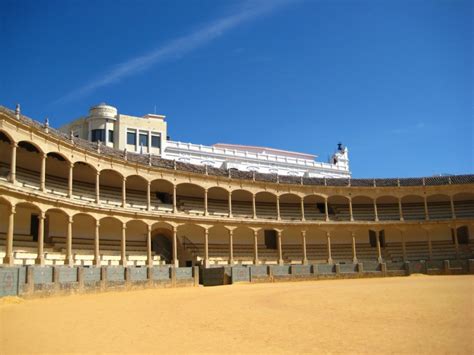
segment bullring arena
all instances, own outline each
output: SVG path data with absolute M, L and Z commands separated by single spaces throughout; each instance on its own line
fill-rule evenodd
M 474 247 L 472 236 L 474 217 L 474 175 L 392 179 L 354 179 L 341 162 L 348 152 L 339 146 L 333 166 L 318 165 L 321 171 L 333 169 L 339 176 L 288 175 L 193 163 L 142 152 L 143 146 L 132 152 L 61 131 L 6 108 L 0 107 L 0 259 L 3 263 L 0 272 L 1 319 L 0 342 L 5 353 L 54 352 L 154 352 L 160 349 L 175 352 L 442 352 L 473 353 L 474 303 L 473 299 Z M 170 142 L 170 149 L 191 151 L 195 146 Z M 226 154 L 238 154 L 232 148 L 215 146 Z M 73 295 L 29 300 L 25 299 L 58 295 Z M 148 133 L 148 148 L 152 147 L 152 133 Z

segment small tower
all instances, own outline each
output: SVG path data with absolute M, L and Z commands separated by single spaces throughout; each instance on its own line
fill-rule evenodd
M 330 163 L 336 166 L 345 170 L 349 171 L 349 165 L 348 150 L 346 146 L 344 146 L 341 142 L 339 143 L 338 143 L 336 152 L 333 154 L 329 162 Z

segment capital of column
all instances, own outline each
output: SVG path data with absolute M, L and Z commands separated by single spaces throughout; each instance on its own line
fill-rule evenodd
M 302 236 L 306 236 L 307 230 L 301 230 L 301 234 Z
M 97 228 L 100 227 L 100 221 L 98 220 L 96 220 L 96 226 Z
M 17 142 L 13 142 L 12 145 L 12 147 L 16 149 L 17 147 L 18 149 L 18 145 L 19 146 Z
M 40 214 L 38 216 L 39 219 L 44 220 L 46 217 L 46 213 L 44 211 L 40 211 Z
M 73 224 L 74 221 L 73 216 L 69 216 L 68 218 L 68 222 L 69 224 Z
M 127 225 L 124 221 L 122 224 L 122 229 L 125 230 L 127 229 Z
M 10 208 L 10 212 L 11 214 L 15 214 L 16 212 L 16 206 L 14 205 L 13 204 Z

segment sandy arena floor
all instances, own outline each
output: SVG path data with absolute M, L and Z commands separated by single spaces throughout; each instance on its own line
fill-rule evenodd
M 0 353 L 67 352 L 108 352 L 215 353 L 244 352 L 248 353 L 357 352 L 380 353 L 474 353 L 474 276 L 412 276 L 404 278 L 345 280 L 231 286 L 207 288 L 163 289 L 70 296 L 24 301 L 11 298 L 0 302 Z

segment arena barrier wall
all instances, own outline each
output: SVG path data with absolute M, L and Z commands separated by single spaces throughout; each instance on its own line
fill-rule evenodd
M 197 286 L 199 285 L 199 267 L 185 267 L 175 268 L 167 266 L 156 266 L 151 268 L 143 267 L 124 267 L 120 266 L 96 267 L 39 266 L 18 266 L 11 267 L 1 266 L 0 271 L 0 297 L 7 296 L 35 297 L 48 296 L 58 294 L 65 294 L 106 291 L 111 290 L 126 290 L 143 288 Z

